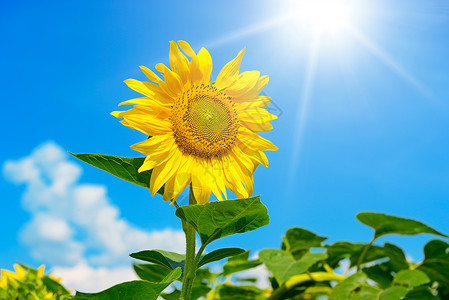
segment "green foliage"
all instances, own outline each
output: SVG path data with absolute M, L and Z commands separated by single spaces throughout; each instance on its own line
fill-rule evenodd
M 431 240 L 425 245 L 424 250 L 425 259 L 418 265 L 418 269 L 426 273 L 432 281 L 439 283 L 437 290 L 439 295 L 449 298 L 449 243 L 439 240 Z
M 418 221 L 413 220 L 379 213 L 363 212 L 356 215 L 357 219 L 364 224 L 371 227 L 375 230 L 375 238 L 385 235 L 389 234 L 412 235 L 423 233 L 438 235 L 444 237 L 448 237 L 447 235 L 443 234 L 432 228 Z
M 338 242 L 326 246 L 327 250 L 328 258 L 327 262 L 332 268 L 336 268 L 338 266 L 339 262 L 346 258 L 350 259 L 350 265 L 351 267 L 356 265 L 359 258 L 365 247 L 367 247 L 367 244 L 363 244 L 346 242 Z M 386 257 L 385 253 L 381 247 L 375 246 L 369 247 L 367 252 L 363 259 L 363 263 L 374 261 Z
M 425 257 L 424 261 L 418 264 L 412 264 L 408 262 L 402 249 L 396 245 L 386 242 L 383 246 L 359 243 L 339 242 L 328 245 L 322 245 L 326 238 L 301 228 L 292 228 L 287 231 L 280 249 L 262 249 L 259 253 L 259 260 L 253 261 L 257 263 L 250 267 L 255 267 L 261 261 L 274 276 L 271 281 L 273 290 L 267 292 L 252 286 L 258 293 L 253 295 L 243 294 L 242 299 L 280 299 L 379 300 L 398 300 L 402 299 L 411 300 L 418 299 L 425 300 L 448 299 L 449 257 L 449 244 L 440 240 L 433 240 L 427 243 L 424 249 Z M 442 236 L 446 236 L 420 222 L 408 219 L 388 216 L 379 218 L 371 218 L 369 224 L 374 228 L 390 228 L 387 233 L 428 233 Z M 232 276 L 242 270 L 247 270 L 246 265 L 249 261 L 249 251 L 228 259 L 220 276 Z M 238 290 L 240 281 L 246 285 L 255 281 L 242 281 L 240 277 L 233 285 L 228 281 L 219 285 L 209 293 L 208 299 L 231 299 L 237 295 L 226 290 Z M 335 269 L 344 265 L 348 265 L 347 271 L 355 270 L 358 261 L 362 262 L 359 271 L 350 276 L 336 273 Z M 385 220 L 401 220 L 402 224 L 416 225 L 415 229 L 404 230 L 402 225 L 385 226 Z M 382 229 L 379 236 L 386 234 L 387 230 Z M 377 216 L 380 214 L 370 214 L 366 213 L 365 216 Z
M 132 281 L 119 284 L 99 293 L 85 293 L 77 292 L 73 300 L 110 300 L 114 299 L 127 300 L 135 300 L 142 299 L 155 300 L 165 288 L 180 277 L 182 272 L 180 268 L 176 268 L 169 273 L 161 282 L 153 282 L 141 280 L 142 281 Z
M 242 233 L 254 230 L 268 224 L 269 220 L 267 209 L 260 201 L 259 196 L 250 198 L 215 202 L 210 202 L 203 205 L 188 205 L 180 207 L 176 210 L 176 215 L 184 221 L 192 225 L 199 234 L 202 244 L 206 245 L 217 239 L 237 233 Z
M 252 300 L 261 300 L 266 299 L 267 292 L 256 287 L 252 286 L 237 286 L 230 284 L 221 284 L 209 294 L 207 298 L 209 300 Z
M 135 158 L 123 157 L 101 154 L 76 154 L 70 153 L 70 154 L 84 162 L 89 164 L 122 179 L 145 188 L 149 189 L 149 184 L 152 171 L 151 170 L 138 173 L 138 170 L 143 163 L 145 158 Z M 163 188 L 157 192 L 162 195 L 163 193 Z
M 335 286 L 330 296 L 330 300 L 347 300 L 353 298 L 355 291 L 365 284 L 368 277 L 365 273 L 360 272 L 353 275 L 347 278 Z
M 139 277 L 144 280 L 154 282 L 159 282 L 163 280 L 170 272 L 171 271 L 167 268 L 163 266 L 155 264 L 134 264 L 133 266 L 134 270 Z
M 224 258 L 237 255 L 245 252 L 246 251 L 240 248 L 222 248 L 213 251 L 203 256 L 200 260 L 198 264 L 198 268 L 201 267 L 206 264 L 220 260 Z
M 165 267 L 170 270 L 173 270 L 178 267 L 184 270 L 185 262 L 185 255 L 180 254 L 168 251 L 160 250 L 145 250 L 139 252 L 130 254 L 131 257 L 137 259 L 156 264 Z
M 293 253 L 298 251 L 305 250 L 315 247 L 321 247 L 322 242 L 323 242 L 328 238 L 319 236 L 312 232 L 302 228 L 294 228 L 290 228 L 286 233 L 285 237 L 283 237 L 283 242 L 282 249 L 289 251 Z
M 223 272 L 220 274 L 223 276 L 227 276 L 232 274 L 235 273 L 247 270 L 254 268 L 262 264 L 263 263 L 259 260 L 249 260 L 249 255 L 250 253 L 251 252 L 247 251 L 243 253 L 229 258 L 227 262 L 223 265 Z
M 392 234 L 406 235 L 431 234 L 444 238 L 448 236 L 419 221 L 380 213 L 362 212 L 356 216 L 358 220 L 374 229 L 374 235 L 367 243 L 354 243 L 346 241 L 324 244 L 327 238 L 303 228 L 290 228 L 283 237 L 280 249 L 261 249 L 258 259 L 250 260 L 249 251 L 237 248 L 225 248 L 202 254 L 208 244 L 220 238 L 257 229 L 269 223 L 267 209 L 257 197 L 194 205 L 195 201 L 191 193 L 188 205 L 176 208 L 176 215 L 181 219 L 187 242 L 187 255 L 161 250 L 146 250 L 130 254 L 133 258 L 148 262 L 144 264 L 134 264 L 134 270 L 142 280 L 123 283 L 96 294 L 77 293 L 74 299 L 155 299 L 159 296 L 167 300 L 182 298 L 186 300 L 204 297 L 208 300 L 219 299 L 302 299 L 355 300 L 438 300 L 449 299 L 449 244 L 442 240 L 430 240 L 424 247 L 424 260 L 419 263 L 408 262 L 404 253 L 400 247 L 387 242 L 382 245 L 377 244 L 377 238 Z M 144 158 L 127 158 L 96 154 L 76 154 L 75 157 L 125 180 L 146 188 L 150 185 L 151 171 L 138 173 Z M 271 286 L 264 289 L 256 286 L 258 282 L 254 275 L 245 278 L 241 272 L 263 265 L 271 272 Z M 228 258 L 221 272 L 214 272 L 203 266 L 217 261 Z M 45 278 L 41 282 L 51 289 L 59 288 Z M 195 248 L 196 232 L 200 238 L 201 246 L 197 252 Z M 163 289 L 176 281 L 170 293 L 162 293 Z M 5 290 L 0 288 L 0 299 L 5 298 Z
M 288 252 L 283 250 L 269 249 L 264 249 L 259 252 L 259 258 L 273 274 L 277 281 L 281 284 L 290 278 L 295 275 L 304 273 L 313 265 L 319 261 L 323 260 L 327 258 L 327 253 L 307 253 L 298 260 L 296 262 L 292 255 Z
M 430 280 L 427 275 L 423 272 L 419 270 L 402 270 L 395 274 L 393 281 L 393 284 L 405 286 L 411 288 L 425 284 L 430 282 Z

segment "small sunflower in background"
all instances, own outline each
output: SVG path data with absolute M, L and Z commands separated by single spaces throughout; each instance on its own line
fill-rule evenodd
M 161 63 L 156 65 L 156 70 L 163 73 L 163 80 L 148 68 L 141 66 L 142 70 L 151 82 L 129 79 L 124 81 L 129 87 L 145 96 L 120 103 L 134 106 L 131 110 L 111 112 L 113 116 L 124 119 L 120 122 L 151 137 L 130 147 L 144 154 L 146 158 L 138 172 L 153 170 L 149 186 L 153 196 L 165 184 L 163 199 L 167 201 L 174 201 L 190 183 L 197 203 L 202 204 L 207 203 L 212 193 L 220 200 L 227 199 L 226 187 L 240 198 L 246 198 L 252 195 L 254 185 L 253 174 L 259 163 L 267 167 L 269 162 L 263 151 L 269 150 L 276 151 L 277 147 L 256 133 L 271 130 L 272 126 L 269 122 L 277 117 L 265 109 L 271 98 L 257 95 L 268 82 L 268 76 L 261 76 L 259 71 L 239 72 L 244 49 L 231 61 L 222 68 L 215 81 L 211 82 L 212 58 L 204 47 L 196 54 L 186 41 L 171 42 L 170 43 L 169 61 L 170 68 Z M 188 55 L 190 61 L 181 51 Z
M 70 292 L 63 287 L 59 282 L 62 280 L 51 275 L 45 275 L 44 272 L 45 267 L 43 265 L 36 269 L 20 264 L 14 265 L 15 273 L 7 270 L 0 270 L 0 299 L 42 299 L 63 300 L 71 298 Z

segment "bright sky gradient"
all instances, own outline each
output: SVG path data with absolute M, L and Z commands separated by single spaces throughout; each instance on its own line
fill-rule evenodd
M 44 263 L 68 278 L 73 277 L 71 284 L 95 290 L 87 281 L 76 284 L 77 272 L 91 272 L 93 276 L 131 276 L 127 255 L 128 251 L 161 247 L 183 250 L 179 219 L 174 216 L 174 208 L 157 196 L 151 198 L 149 191 L 125 182 L 71 158 L 65 153 L 104 153 L 122 156 L 140 156 L 128 147 L 146 138 L 140 133 L 124 126 L 109 114 L 122 101 L 139 96 L 122 82 L 127 78 L 144 79 L 138 65 L 144 65 L 152 69 L 157 62 L 168 63 L 169 40 L 187 40 L 196 51 L 204 45 L 211 53 L 214 65 L 213 76 L 245 46 L 246 50 L 241 70 L 259 70 L 271 78 L 263 92 L 274 101 L 270 108 L 280 118 L 272 122 L 275 130 L 263 135 L 279 146 L 279 151 L 268 153 L 270 168 L 260 166 L 255 172 L 255 192 L 269 209 L 271 224 L 259 230 L 218 241 L 211 247 L 232 246 L 258 250 L 264 247 L 278 247 L 283 233 L 291 226 L 303 227 L 330 238 L 329 242 L 344 240 L 366 242 L 371 239 L 372 231 L 356 221 L 355 216 L 359 211 L 376 211 L 420 220 L 447 234 L 449 229 L 449 2 L 444 0 L 366 0 L 348 2 L 351 7 L 350 24 L 338 32 L 324 31 L 319 35 L 296 15 L 294 2 L 262 1 L 184 2 L 164 1 L 8 1 L 0 9 L 0 84 L 3 112 L 2 146 L 0 150 L 1 178 L 0 241 L 0 268 L 11 269 L 16 260 L 35 266 Z M 413 259 L 421 259 L 421 247 L 431 236 L 382 238 L 402 245 Z M 94 208 L 82 205 L 87 196 L 96 203 Z M 93 221 L 104 215 L 102 224 Z

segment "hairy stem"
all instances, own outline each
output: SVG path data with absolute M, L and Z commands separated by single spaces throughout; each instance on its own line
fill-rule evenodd
M 189 300 L 191 295 L 191 289 L 196 270 L 195 258 L 196 234 L 194 227 L 190 224 L 186 222 L 183 222 L 183 228 L 186 238 L 186 258 L 184 271 L 184 275 L 181 293 L 180 300 Z M 193 193 L 192 186 L 190 186 L 189 199 L 189 205 L 195 205 L 196 201 Z

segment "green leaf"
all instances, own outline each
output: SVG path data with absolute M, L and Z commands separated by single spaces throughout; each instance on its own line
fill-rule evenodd
M 259 258 L 273 274 L 277 281 L 281 284 L 287 280 L 292 276 L 301 274 L 305 272 L 313 265 L 319 261 L 324 260 L 328 257 L 326 253 L 306 253 L 300 260 L 296 261 L 293 257 L 291 253 L 283 250 L 271 249 L 264 249 L 259 252 Z
M 370 279 L 376 282 L 380 288 L 386 288 L 390 286 L 393 280 L 392 271 L 388 262 L 384 262 L 386 263 L 377 264 L 373 266 L 363 268 L 362 270 L 368 277 Z
M 379 293 L 378 298 L 380 300 L 399 300 L 406 296 L 409 291 L 409 289 L 405 287 L 398 286 L 394 286 L 386 289 Z
M 134 264 L 133 266 L 134 270 L 139 277 L 141 279 L 153 282 L 159 282 L 163 280 L 170 272 L 170 271 L 167 267 L 156 264 Z
M 99 293 L 85 293 L 77 292 L 73 300 L 87 300 L 91 299 L 98 300 L 155 300 L 162 291 L 169 285 L 180 277 L 182 272 L 180 267 L 169 273 L 161 282 L 137 281 L 133 281 L 121 283 Z
M 195 278 L 194 278 L 193 283 L 194 287 L 196 285 L 209 285 L 216 280 L 219 274 L 211 272 L 209 268 L 200 268 L 202 269 L 197 269 Z
M 237 233 L 241 233 L 254 230 L 269 223 L 269 218 L 267 213 L 267 209 L 260 201 L 259 196 L 250 198 L 207 203 L 203 205 L 188 205 L 179 207 L 176 211 L 176 215 L 193 226 L 199 234 L 202 244 L 206 245 L 217 239 Z
M 422 271 L 418 270 L 401 270 L 395 275 L 393 280 L 393 284 L 402 285 L 406 286 L 410 288 L 416 287 L 430 282 L 430 280 L 428 276 Z
M 254 268 L 262 264 L 263 263 L 259 260 L 249 260 L 251 261 L 241 262 L 236 262 L 226 263 L 223 267 L 223 271 L 220 275 L 227 276 L 231 274 L 243 271 Z
M 358 260 L 363 250 L 366 246 L 366 244 L 345 242 L 337 242 L 333 244 L 326 246 L 328 257 L 327 262 L 332 268 L 336 268 L 341 260 L 345 258 L 350 258 L 350 267 L 357 265 Z M 378 246 L 372 245 L 368 250 L 364 258 L 362 263 L 366 263 L 387 257 L 384 249 Z
M 196 275 L 194 280 L 190 299 L 193 300 L 197 299 L 201 297 L 205 297 L 211 289 L 208 285 L 210 285 L 212 281 L 216 279 L 216 274 L 210 272 L 209 268 L 205 268 L 196 270 Z M 175 288 L 171 293 L 163 293 L 159 296 L 167 300 L 178 300 L 180 296 L 180 290 Z M 160 266 L 152 265 L 159 267 L 164 268 Z
M 229 257 L 227 262 L 223 265 L 223 271 L 220 275 L 226 276 L 238 272 L 254 268 L 262 264 L 263 263 L 259 260 L 249 260 L 249 251 L 244 252 L 244 253 L 230 257 Z
M 294 252 L 302 250 L 306 250 L 315 247 L 321 247 L 321 243 L 328 238 L 319 236 L 312 232 L 302 228 L 291 228 L 287 230 L 285 237 L 283 237 L 283 242 L 284 244 L 282 249 L 287 251 Z
M 228 258 L 228 262 L 241 262 L 245 261 L 245 262 L 249 260 L 250 251 L 249 250 L 237 255 L 232 256 Z
M 214 291 L 212 292 L 214 296 L 209 299 L 232 300 L 261 300 L 266 299 L 266 295 L 265 291 L 253 286 L 236 286 L 228 284 L 224 284 L 216 287 Z
M 175 289 L 170 293 L 161 293 L 160 295 L 163 299 L 168 300 L 179 300 L 181 292 L 180 290 L 176 289 Z
M 218 249 L 211 252 L 207 254 L 202 257 L 198 264 L 198 268 L 208 263 L 220 260 L 224 258 L 237 255 L 245 252 L 246 251 L 240 248 L 221 248 L 223 249 Z
M 237 282 L 247 283 L 251 283 L 255 284 L 258 280 L 257 278 L 250 277 L 252 278 L 235 278 L 233 279 Z
M 449 237 L 444 234 L 418 221 L 379 213 L 363 212 L 356 215 L 357 219 L 364 224 L 371 227 L 376 231 L 374 237 L 377 238 L 381 236 L 389 234 L 412 235 L 423 233 L 438 235 L 444 237 Z
M 110 155 L 98 154 L 77 154 L 69 153 L 79 159 L 87 163 L 111 174 L 117 177 L 127 181 L 145 188 L 149 189 L 149 184 L 152 170 L 141 172 L 139 174 L 138 170 L 143 163 L 146 158 L 134 158 L 114 156 Z M 159 194 L 163 194 L 163 187 L 158 192 Z
M 161 250 L 145 250 L 139 252 L 130 254 L 131 257 L 137 259 L 149 262 L 163 266 L 170 270 L 172 270 L 180 266 L 183 271 L 185 263 L 185 255 L 167 251 Z
M 206 297 L 206 295 L 210 292 L 211 288 L 207 286 L 203 285 L 198 285 L 200 286 L 193 286 L 192 289 L 191 294 L 191 298 L 189 299 L 195 300 L 202 297 Z
M 439 240 L 431 240 L 425 245 L 424 250 L 425 259 L 418 268 L 418 269 L 423 271 L 429 276 L 431 280 L 439 282 L 439 285 L 449 287 L 449 244 L 443 241 Z
M 380 292 L 379 288 L 371 286 L 363 286 L 349 299 L 354 300 L 376 300 L 378 299 L 378 295 Z
M 351 299 L 352 296 L 355 290 L 359 288 L 363 285 L 364 285 L 367 279 L 367 275 L 362 272 L 361 272 L 354 274 L 343 281 L 339 283 L 334 287 L 330 296 L 329 300 L 346 300 Z
M 70 294 L 68 290 L 66 290 L 66 288 L 58 282 L 54 280 L 50 277 L 46 275 L 41 278 L 43 284 L 46 286 L 47 290 L 47 291 L 51 292 L 55 294 L 64 294 L 62 295 Z
M 449 245 L 448 243 L 441 240 L 431 240 L 425 245 L 424 250 L 424 254 L 426 259 L 437 258 L 445 259 L 449 259 L 449 250 L 448 252 Z
M 193 286 L 192 289 L 190 298 L 191 300 L 195 300 L 201 297 L 205 297 L 211 289 L 210 287 L 202 285 L 203 286 Z M 169 293 L 163 293 L 162 292 L 161 297 L 166 300 L 178 300 L 180 297 L 181 291 L 177 289 L 176 289 Z
M 407 294 L 406 299 L 409 300 L 440 300 L 441 298 L 437 296 L 433 295 L 429 287 L 427 286 L 421 286 L 415 288 L 410 292 Z
M 389 259 L 388 263 L 392 271 L 397 272 L 401 270 L 409 269 L 409 264 L 404 253 L 401 248 L 393 244 L 387 243 L 385 243 L 383 248 L 385 252 L 385 253 Z

